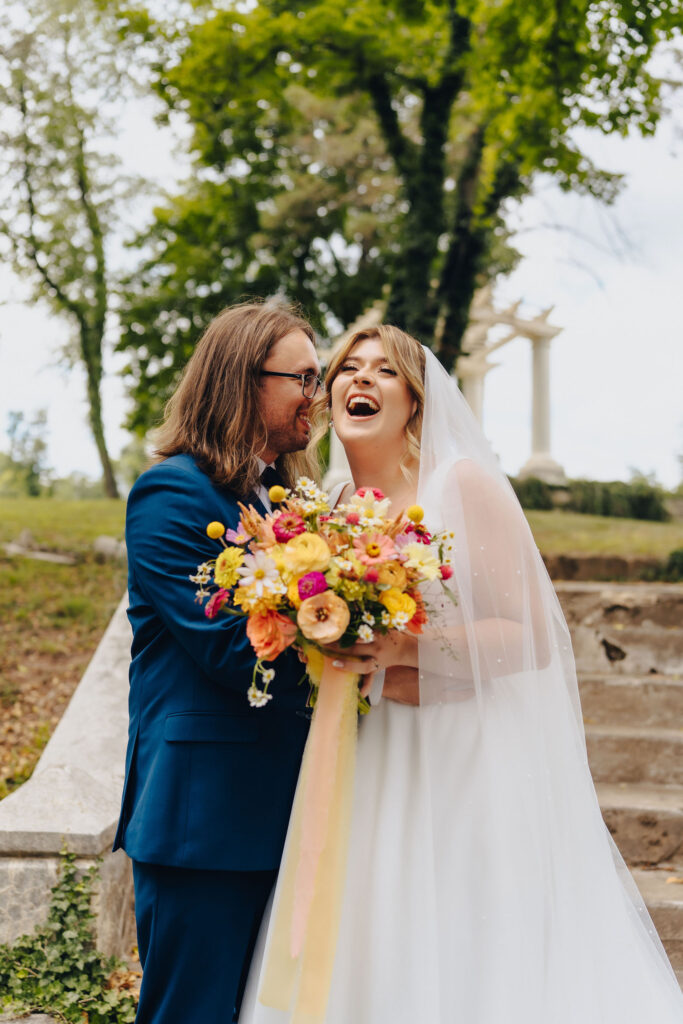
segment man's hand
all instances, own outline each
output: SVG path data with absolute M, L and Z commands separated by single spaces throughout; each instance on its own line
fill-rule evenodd
M 416 706 L 420 704 L 419 693 L 419 678 L 417 669 L 407 666 L 395 666 L 387 670 L 384 685 L 382 692 L 382 697 L 402 704 Z

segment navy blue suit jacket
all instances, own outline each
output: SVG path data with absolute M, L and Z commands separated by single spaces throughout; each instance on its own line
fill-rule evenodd
M 129 705 L 130 721 L 122 811 L 113 849 L 122 846 L 134 860 L 181 867 L 232 870 L 271 870 L 279 865 L 308 725 L 304 708 L 309 687 L 300 683 L 304 669 L 295 654 L 288 650 L 274 662 L 273 700 L 265 708 L 251 709 L 246 696 L 256 658 L 246 635 L 246 620 L 221 613 L 209 621 L 195 598 L 197 587 L 188 578 L 198 564 L 219 554 L 220 545 L 206 536 L 206 525 L 215 519 L 234 529 L 240 517 L 236 499 L 229 490 L 215 486 L 190 455 L 177 455 L 152 467 L 138 479 L 128 499 L 126 534 L 129 564 L 129 617 L 133 631 Z

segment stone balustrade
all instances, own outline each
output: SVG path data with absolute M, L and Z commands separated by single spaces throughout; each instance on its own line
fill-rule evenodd
M 127 711 L 130 629 L 126 615 L 127 594 L 117 609 L 71 701 L 30 778 L 24 785 L 0 802 L 0 942 L 10 942 L 45 920 L 51 889 L 57 879 L 61 850 L 65 848 L 76 854 L 78 863 L 86 868 L 101 858 L 99 883 L 95 899 L 95 932 L 98 949 L 107 954 L 125 955 L 134 942 L 132 874 L 127 856 L 121 851 L 111 852 L 121 797 L 128 718 Z

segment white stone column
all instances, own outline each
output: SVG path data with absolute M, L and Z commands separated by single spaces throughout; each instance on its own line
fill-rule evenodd
M 476 372 L 461 373 L 462 393 L 480 425 L 483 425 L 483 409 L 484 385 L 486 370 Z
M 532 376 L 533 385 L 532 408 L 532 457 L 536 455 L 550 455 L 550 340 L 546 338 L 539 338 L 532 341 L 532 357 L 533 361 Z
M 532 347 L 532 452 L 530 457 L 518 473 L 519 478 L 536 477 L 549 484 L 562 485 L 566 483 L 566 476 L 562 467 L 551 456 L 550 362 L 550 337 L 531 337 Z

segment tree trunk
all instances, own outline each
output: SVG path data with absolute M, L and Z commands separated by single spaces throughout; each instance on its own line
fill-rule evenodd
M 101 337 L 94 338 L 82 330 L 81 335 L 81 351 L 86 370 L 86 378 L 90 428 L 96 445 L 102 469 L 105 492 L 108 498 L 119 498 L 119 493 L 106 443 L 102 415 L 101 395 L 100 390 L 102 374 L 101 354 L 103 341 Z
M 457 87 L 457 80 L 449 79 L 436 88 L 424 88 L 421 124 L 422 143 L 413 163 L 404 165 L 403 174 L 406 195 L 410 206 L 404 220 L 401 249 L 395 264 L 386 318 L 427 344 L 432 344 L 438 315 L 438 304 L 433 282 L 439 255 L 438 248 L 439 239 L 445 230 L 444 200 L 445 160 L 444 152 L 452 103 Z

